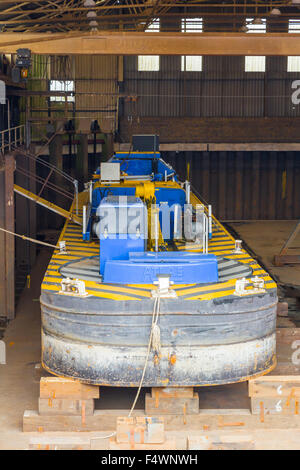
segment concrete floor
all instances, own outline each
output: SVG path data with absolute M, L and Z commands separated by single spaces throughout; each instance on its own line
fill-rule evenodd
M 229 225 L 246 243 L 255 254 L 257 258 L 261 260 L 269 273 L 279 280 L 281 284 L 295 285 L 300 287 L 300 264 L 296 265 L 288 265 L 281 267 L 275 267 L 273 264 L 274 255 L 279 254 L 281 248 L 296 225 L 296 221 L 256 221 L 252 222 L 242 222 L 230 223 Z M 300 254 L 300 232 L 291 247 L 288 254 Z
M 265 268 L 275 280 L 278 286 L 278 294 L 280 302 L 287 302 L 289 307 L 288 318 L 278 318 L 278 327 L 291 327 L 295 326 L 300 327 L 300 264 L 278 267 L 274 266 L 273 261 L 274 255 L 279 253 L 283 245 L 296 225 L 297 221 L 254 221 L 252 222 L 242 222 L 230 223 L 228 227 L 235 231 L 238 237 L 244 241 L 244 245 L 248 246 L 258 261 L 263 264 Z M 290 254 L 300 254 L 300 232 L 288 252 Z
M 18 303 L 16 319 L 7 327 L 4 338 L 7 348 L 7 365 L 0 365 L 0 450 L 7 449 L 27 449 L 29 441 L 36 434 L 32 433 L 22 434 L 22 418 L 25 410 L 36 410 L 39 391 L 39 381 L 42 371 L 38 368 L 40 361 L 40 310 L 39 301 L 41 280 L 50 258 L 50 252 L 42 251 L 32 272 L 30 289 L 25 288 Z M 250 248 L 260 256 L 267 267 L 273 272 L 280 276 L 282 282 L 296 282 L 300 284 L 300 266 L 294 267 L 275 268 L 271 266 L 271 259 L 281 245 L 284 238 L 293 226 L 293 222 L 255 222 L 247 223 L 231 224 Z M 214 394 L 207 387 L 200 401 L 202 407 L 210 408 L 223 408 L 226 401 L 229 408 L 245 408 L 247 399 L 246 384 L 238 384 L 214 388 Z M 135 394 L 135 390 L 120 390 L 104 389 L 97 407 L 102 408 L 129 409 Z M 143 408 L 144 396 L 144 391 L 136 408 Z M 91 433 L 97 439 L 104 433 Z M 245 387 L 245 392 L 241 398 L 240 387 Z M 103 441 L 103 448 L 107 446 L 107 441 Z M 59 436 L 61 433 L 51 433 Z

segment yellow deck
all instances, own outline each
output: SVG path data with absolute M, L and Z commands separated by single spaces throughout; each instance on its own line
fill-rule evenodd
M 60 255 L 58 250 L 55 250 L 47 269 L 42 284 L 42 293 L 58 293 L 61 288 L 61 281 L 63 277 L 59 272 L 59 268 L 66 263 L 86 257 L 95 256 L 99 255 L 99 242 L 87 242 L 82 240 L 82 228 L 68 219 L 65 224 L 59 239 L 66 242 L 67 250 L 67 255 Z M 265 280 L 265 289 L 276 289 L 276 284 L 264 269 L 244 250 L 242 254 L 236 254 L 232 253 L 235 245 L 233 238 L 219 222 L 214 217 L 213 222 L 213 238 L 209 241 L 208 252 L 217 255 L 221 255 L 229 259 L 234 259 L 246 264 L 249 264 L 253 270 L 253 276 L 257 275 Z M 118 285 L 94 282 L 85 280 L 86 290 L 91 296 L 118 301 L 133 300 L 141 301 L 145 298 L 151 298 L 151 291 L 157 287 L 153 285 L 132 285 L 122 286 Z M 171 287 L 176 291 L 178 297 L 182 297 L 186 300 L 209 300 L 215 298 L 227 297 L 233 295 L 235 288 L 235 279 L 227 281 L 209 284 L 209 285 L 192 284 L 188 285 L 176 285 Z M 79 195 L 79 216 L 82 216 L 82 207 L 87 201 L 88 194 L 84 192 Z M 185 245 L 178 242 L 176 244 L 178 250 L 186 250 Z M 200 202 L 193 194 L 190 201 L 195 204 Z M 197 251 L 195 244 L 192 252 L 202 251 L 200 245 Z M 74 206 L 71 210 L 75 213 Z

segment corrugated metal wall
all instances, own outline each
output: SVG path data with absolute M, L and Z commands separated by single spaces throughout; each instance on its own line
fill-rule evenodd
M 32 65 L 30 71 L 30 77 L 27 84 L 27 89 L 34 91 L 47 91 L 48 87 L 48 82 L 50 67 L 50 61 L 48 57 L 40 55 L 34 55 L 32 59 Z M 31 96 L 28 100 L 30 107 L 33 111 L 30 116 L 37 120 L 32 126 L 32 139 L 39 139 L 43 137 L 45 133 L 44 129 L 45 125 L 38 122 L 39 118 L 41 121 L 48 114 L 39 110 L 47 109 L 48 105 L 48 98 L 44 96 Z M 21 122 L 25 124 L 26 116 L 25 112 L 26 110 L 26 99 L 22 98 L 20 103 L 21 117 Z
M 118 71 L 118 58 L 110 56 L 65 56 L 33 56 L 33 61 L 30 78 L 28 82 L 28 89 L 46 91 L 49 89 L 49 80 L 74 80 L 75 84 L 75 111 L 74 113 L 72 103 L 67 104 L 69 111 L 68 115 L 71 120 L 75 114 L 76 124 L 80 127 L 85 127 L 79 124 L 86 120 L 90 123 L 93 120 L 97 119 L 101 127 L 104 132 L 112 132 L 116 129 L 117 121 L 118 97 L 118 83 L 117 79 Z M 48 97 L 31 97 L 32 116 L 36 118 L 44 118 L 48 116 Z M 61 109 L 61 112 L 57 111 L 51 112 L 52 117 L 64 118 L 64 103 L 52 102 L 51 108 L 58 110 Z M 40 135 L 35 131 L 34 138 Z M 45 109 L 46 111 L 39 112 L 38 109 Z M 25 109 L 25 101 L 23 104 L 23 112 Z M 39 127 L 35 124 L 34 128 Z
M 180 176 L 181 180 L 185 180 L 187 163 L 189 161 L 191 165 L 190 172 L 192 185 L 205 201 L 209 201 L 213 206 L 215 215 L 223 220 L 271 219 L 300 219 L 300 157 L 298 152 L 248 152 L 162 152 L 163 158 L 174 166 Z
M 132 118 L 137 121 L 141 117 L 169 118 L 196 117 L 218 118 L 235 117 L 239 118 L 256 117 L 287 117 L 300 116 L 300 107 L 291 105 L 291 82 L 298 78 L 296 73 L 286 73 L 286 57 L 267 58 L 267 73 L 243 73 L 244 59 L 240 57 L 206 57 L 203 61 L 203 72 L 188 72 L 184 73 L 180 71 L 180 57 L 161 57 L 161 68 L 159 72 L 137 72 L 137 57 L 124 57 L 124 81 L 121 88 L 124 95 L 138 95 L 137 101 L 123 99 L 122 114 L 126 120 Z M 186 157 L 192 160 L 192 183 L 202 196 L 213 203 L 217 216 L 224 220 L 257 219 L 291 219 L 300 217 L 300 159 L 296 152 L 206 152 L 184 153 L 168 153 L 164 157 L 173 164 L 185 179 Z M 62 59 L 52 59 L 51 75 L 44 76 L 49 71 L 44 57 L 38 60 L 34 70 L 35 77 L 30 86 L 36 89 L 43 89 L 48 79 L 74 79 L 76 83 L 76 118 L 98 119 L 104 130 L 113 130 L 117 117 L 118 74 L 118 58 L 94 56 L 81 57 Z M 45 98 L 35 99 L 37 108 L 45 105 Z M 138 133 L 143 133 L 143 121 L 142 118 Z M 124 140 L 129 142 L 129 136 L 125 135 Z M 172 143 L 172 133 L 167 141 Z M 168 119 L 161 119 L 166 123 Z
M 181 58 L 176 56 L 164 56 L 160 58 L 160 72 L 138 72 L 137 67 L 137 56 L 124 57 L 124 81 L 122 86 L 124 95 L 137 95 L 137 102 L 124 99 L 122 115 L 135 118 L 142 117 L 294 117 L 300 117 L 300 106 L 292 104 L 292 81 L 299 79 L 299 74 L 287 72 L 287 57 L 266 57 L 266 73 L 244 72 L 244 57 L 203 57 L 203 72 L 181 72 Z M 76 106 L 76 118 L 98 119 L 104 130 L 115 130 L 117 121 L 118 101 L 118 58 L 110 56 L 94 56 L 54 57 L 48 62 L 46 57 L 34 56 L 32 78 L 29 82 L 30 89 L 39 90 L 47 90 L 49 79 L 66 80 L 75 80 Z M 47 107 L 47 98 L 31 98 L 32 106 L 38 108 Z M 35 112 L 35 117 L 41 116 Z
M 124 74 L 125 78 L 124 89 L 125 93 L 138 95 L 138 102 L 125 102 L 124 109 L 124 116 L 145 116 L 178 117 L 182 116 L 199 117 L 247 117 L 300 116 L 300 106 L 293 105 L 291 98 L 293 81 L 299 79 L 300 73 L 287 72 L 287 57 L 266 57 L 266 72 L 244 72 L 244 57 L 203 57 L 203 72 L 180 72 L 180 57 L 172 56 L 165 56 L 160 58 L 160 72 L 141 72 L 137 70 L 137 56 L 125 57 Z
M 104 132 L 111 132 L 115 130 L 117 120 L 116 116 L 117 112 L 118 94 L 117 76 L 118 70 L 118 58 L 114 56 L 75 56 L 75 80 L 76 102 L 76 114 L 79 119 L 87 119 L 90 121 L 97 119 L 101 127 Z

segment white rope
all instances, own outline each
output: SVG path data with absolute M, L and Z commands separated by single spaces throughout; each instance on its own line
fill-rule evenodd
M 148 344 L 146 357 L 142 375 L 141 377 L 140 382 L 136 396 L 131 408 L 130 413 L 129 411 L 128 417 L 131 417 L 132 413 L 134 410 L 137 401 L 139 397 L 140 393 L 143 383 L 147 366 L 150 353 L 152 344 L 153 332 L 153 328 L 155 324 L 157 324 L 158 315 L 159 315 L 160 304 L 160 300 L 159 296 L 155 298 L 152 316 L 152 321 L 150 334 Z
M 56 249 L 60 249 L 59 247 L 48 243 L 44 242 L 28 237 L 24 236 L 26 235 L 21 235 L 10 231 L 0 227 L 0 231 L 13 235 L 20 238 L 24 240 L 30 241 L 34 243 L 39 244 L 50 247 Z
M 130 418 L 134 410 L 141 391 L 148 363 L 149 356 L 152 349 L 158 353 L 160 352 L 160 329 L 158 325 L 158 320 L 160 312 L 160 299 L 159 294 L 155 299 L 153 307 L 151 329 L 147 349 L 146 357 L 142 374 L 137 392 L 129 413 L 127 418 Z M 2 231 L 29 241 L 46 246 L 57 249 L 59 249 L 59 247 L 27 237 L 23 235 L 20 235 L 2 228 L 0 226 L 0 230 Z M 115 436 L 117 432 L 114 432 L 106 436 L 101 436 L 93 439 L 106 439 Z
M 134 400 L 130 410 L 127 417 L 130 418 L 135 408 L 138 398 L 139 398 L 145 375 L 148 363 L 149 356 L 152 348 L 153 348 L 153 334 L 155 330 L 155 327 L 159 328 L 157 324 L 160 312 L 160 299 L 159 294 L 155 299 L 153 308 L 151 329 L 149 338 L 147 350 L 146 357 L 142 374 L 137 392 Z M 98 437 L 94 439 L 104 439 L 112 437 L 116 435 L 116 431 L 110 434 L 110 435 Z
M 158 325 L 158 321 L 160 310 L 160 298 L 158 294 L 157 300 L 155 316 L 152 325 L 152 336 L 151 345 L 153 350 L 158 354 L 160 353 L 161 346 L 160 335 L 160 328 Z

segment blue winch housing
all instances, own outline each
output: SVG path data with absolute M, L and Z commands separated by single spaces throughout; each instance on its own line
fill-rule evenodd
M 139 253 L 129 253 L 128 260 L 111 260 L 106 262 L 104 278 L 106 282 L 112 283 L 141 284 L 152 284 L 156 282 L 159 274 L 170 275 L 170 281 L 176 284 L 209 283 L 218 281 L 218 269 L 216 256 L 212 254 L 193 254 L 190 256 L 175 252 L 169 252 L 155 253 L 151 252 Z
M 157 276 L 163 274 L 170 276 L 170 280 L 175 284 L 216 282 L 218 278 L 218 268 L 216 256 L 212 254 L 190 253 L 183 253 L 171 251 L 155 252 L 149 252 L 145 251 L 147 236 L 147 209 L 141 199 L 130 196 L 109 196 L 102 201 L 97 211 L 100 220 L 96 229 L 98 235 L 100 239 L 100 273 L 103 277 L 103 281 L 107 283 L 128 284 L 152 284 L 157 280 Z
M 100 220 L 96 229 L 100 240 L 100 273 L 106 280 L 106 267 L 108 262 L 114 260 L 122 261 L 128 259 L 130 252 L 140 252 L 144 253 L 147 234 L 147 209 L 141 200 L 132 196 L 126 197 L 110 196 L 103 199 L 97 211 L 97 216 L 99 216 Z
M 130 176 L 148 176 L 152 175 L 152 181 L 163 181 L 166 179 L 174 178 L 174 181 L 178 181 L 177 175 L 173 168 L 161 159 L 159 152 L 118 152 L 108 161 L 112 163 L 120 163 L 120 171 L 125 173 Z M 96 175 L 100 175 L 100 167 L 96 171 Z

